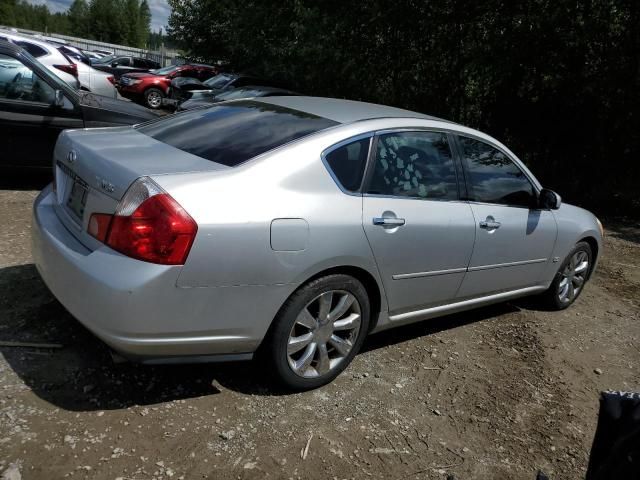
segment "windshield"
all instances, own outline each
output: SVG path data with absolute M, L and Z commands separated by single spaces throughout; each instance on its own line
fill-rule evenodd
M 158 69 L 152 70 L 151 69 L 151 73 L 159 75 L 167 75 L 177 70 L 179 66 L 173 65 L 171 66 L 166 67 Z
M 94 61 L 94 63 L 105 64 L 105 63 L 109 63 L 115 59 L 117 57 L 114 55 L 108 55 L 106 56 Z
M 232 167 L 286 143 L 338 124 L 332 120 L 280 106 L 252 101 L 239 101 L 208 108 L 189 111 L 136 127 L 140 132 L 183 151 L 220 164 Z
M 223 101 L 236 99 L 256 97 L 260 97 L 263 92 L 262 90 L 256 89 L 238 88 L 240 89 L 236 89 L 221 93 L 215 97 L 217 101 Z
M 203 82 L 207 87 L 214 89 L 218 88 L 222 88 L 234 78 L 233 76 L 226 74 L 219 74 Z

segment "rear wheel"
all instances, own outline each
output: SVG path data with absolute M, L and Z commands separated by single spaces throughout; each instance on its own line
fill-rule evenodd
M 265 346 L 265 353 L 278 380 L 290 389 L 303 390 L 315 388 L 330 382 L 347 367 L 361 347 L 369 328 L 370 306 L 366 290 L 358 280 L 346 275 L 329 275 L 313 281 L 302 287 L 292 295 L 279 312 Z
M 548 307 L 555 310 L 561 310 L 570 306 L 581 294 L 588 279 L 592 264 L 592 251 L 590 245 L 585 242 L 578 242 L 567 256 L 557 273 L 550 287 L 543 295 L 543 300 Z
M 150 88 L 145 91 L 144 96 L 145 105 L 149 108 L 153 109 L 157 109 L 161 107 L 163 98 L 165 97 L 164 93 L 159 89 L 154 88 Z

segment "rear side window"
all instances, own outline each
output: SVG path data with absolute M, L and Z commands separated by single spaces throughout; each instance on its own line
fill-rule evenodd
M 372 194 L 423 199 L 453 200 L 458 199 L 458 189 L 454 163 L 446 134 L 438 132 L 398 132 L 379 136 L 377 141 L 376 156 L 368 192 Z
M 488 144 L 478 140 L 460 136 L 459 140 L 462 148 L 463 158 L 467 172 L 470 200 L 480 202 L 526 207 L 534 206 L 536 195 L 532 184 L 520 168 L 510 159 L 500 151 Z
M 371 138 L 366 138 L 337 148 L 328 153 L 325 157 L 327 163 L 334 176 L 344 189 L 352 192 L 358 190 L 361 184 L 368 156 L 370 143 Z
M 136 127 L 142 133 L 171 146 L 214 162 L 233 167 L 286 143 L 338 124 L 331 120 L 279 106 L 250 101 L 240 101 L 200 110 L 189 111 Z
M 15 44 L 23 48 L 28 52 L 35 58 L 41 57 L 46 55 L 49 53 L 45 49 L 37 45 L 28 42 L 22 41 L 16 41 Z

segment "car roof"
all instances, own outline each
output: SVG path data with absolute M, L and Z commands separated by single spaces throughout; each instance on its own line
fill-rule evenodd
M 260 97 L 255 101 L 277 105 L 307 113 L 345 124 L 365 120 L 381 118 L 412 118 L 450 122 L 440 118 L 398 108 L 376 104 L 342 99 L 318 97 L 298 96 L 287 96 L 283 97 Z
M 50 53 L 55 50 L 57 52 L 57 47 L 48 42 L 41 39 L 26 35 L 18 34 L 8 31 L 0 30 L 0 35 L 14 40 L 30 42 L 31 43 L 45 49 Z

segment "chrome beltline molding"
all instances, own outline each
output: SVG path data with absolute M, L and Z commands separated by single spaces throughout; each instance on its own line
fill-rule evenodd
M 470 271 L 477 271 L 484 270 L 507 267 L 531 264 L 548 262 L 548 259 L 543 258 L 541 259 L 537 259 L 504 263 L 478 266 L 466 268 L 466 267 L 434 271 L 399 274 L 392 275 L 392 280 L 399 280 L 433 276 L 460 273 Z

